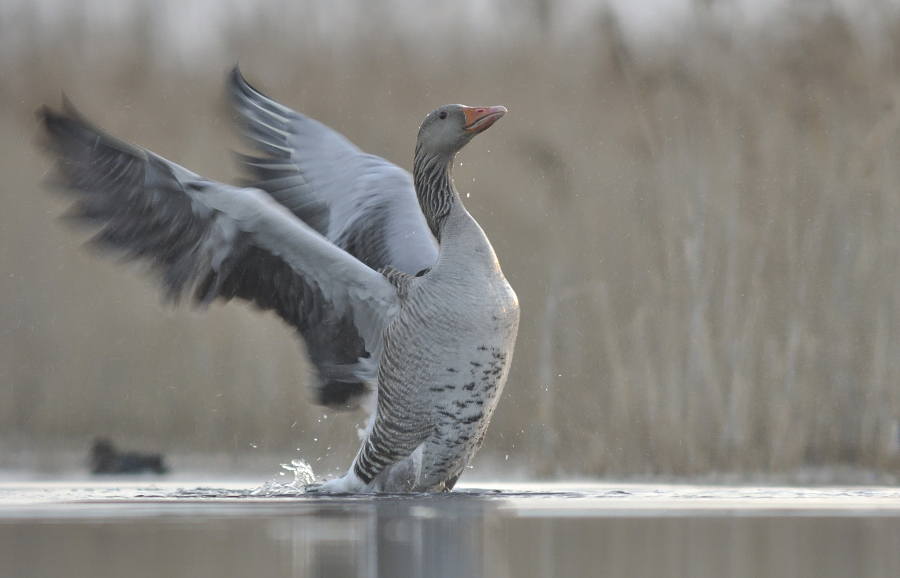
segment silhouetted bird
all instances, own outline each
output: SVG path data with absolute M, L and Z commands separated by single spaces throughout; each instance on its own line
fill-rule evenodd
M 150 472 L 160 474 L 168 473 L 168 469 L 164 464 L 162 454 L 131 452 L 120 452 L 108 438 L 99 438 L 94 441 L 91 451 L 91 473 L 96 474 L 124 474 Z

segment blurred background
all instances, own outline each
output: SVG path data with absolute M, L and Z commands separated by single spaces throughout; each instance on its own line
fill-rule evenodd
M 453 176 L 468 208 L 488 233 L 523 309 L 513 370 L 483 449 L 473 464 L 478 475 L 508 478 L 632 478 L 819 481 L 893 481 L 900 468 L 900 18 L 896 1 L 684 0 L 445 0 L 205 0 L 0 0 L 0 469 L 51 472 L 82 466 L 92 439 L 102 434 L 125 446 L 237 469 L 305 457 L 319 475 L 343 471 L 358 447 L 355 429 L 365 416 L 327 412 L 308 403 L 305 355 L 288 327 L 242 303 L 214 304 L 206 311 L 162 305 L 156 281 L 133 265 L 121 266 L 82 247 L 91 232 L 72 230 L 57 219 L 67 202 L 40 185 L 49 164 L 36 149 L 35 110 L 42 104 L 59 105 L 61 91 L 102 127 L 208 177 L 229 182 L 239 176 L 230 151 L 241 148 L 224 95 L 224 74 L 238 60 L 249 81 L 272 97 L 337 129 L 364 149 L 410 169 L 417 127 L 426 114 L 441 104 L 505 105 L 510 114 L 461 153 Z

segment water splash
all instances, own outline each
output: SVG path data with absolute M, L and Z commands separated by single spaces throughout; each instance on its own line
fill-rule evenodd
M 294 459 L 288 464 L 281 464 L 282 468 L 287 471 L 293 473 L 294 479 L 290 482 L 286 484 L 281 484 L 274 480 L 267 482 L 261 487 L 251 492 L 251 495 L 276 496 L 277 495 L 297 495 L 306 493 L 305 487 L 315 482 L 316 478 L 312 468 L 309 463 L 302 459 Z M 285 475 L 283 471 L 280 475 Z

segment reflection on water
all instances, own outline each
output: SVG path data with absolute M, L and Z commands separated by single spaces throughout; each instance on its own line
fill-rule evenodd
M 254 495 L 253 490 L 132 486 L 78 487 L 61 483 L 54 485 L 0 485 L 0 577 L 64 576 L 68 577 L 233 576 L 367 577 L 674 576 L 695 577 L 791 576 L 795 577 L 900 576 L 900 499 L 893 489 L 800 489 L 631 486 L 619 490 L 611 486 L 574 491 L 471 490 L 449 494 L 364 497 L 305 496 L 275 497 Z

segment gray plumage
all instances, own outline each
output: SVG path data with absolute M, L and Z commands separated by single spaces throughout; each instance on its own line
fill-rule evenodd
M 347 475 L 317 487 L 316 491 L 449 491 L 481 443 L 508 373 L 519 319 L 518 303 L 482 230 L 464 208 L 449 176 L 456 152 L 505 113 L 503 107 L 477 108 L 447 105 L 428 115 L 418 134 L 413 176 L 380 158 L 365 154 L 336 132 L 265 97 L 247 84 L 235 67 L 229 79 L 230 95 L 257 156 L 242 157 L 253 179 L 253 186 L 235 187 L 207 180 L 150 152 L 109 135 L 84 120 L 66 101 L 62 114 L 45 108 L 39 113 L 47 133 L 46 148 L 56 158 L 55 185 L 77 197 L 68 214 L 99 229 L 94 242 L 130 258 L 147 261 L 159 270 L 166 295 L 175 301 L 186 295 L 201 303 L 237 297 L 274 311 L 298 330 L 316 369 L 317 402 L 348 408 L 373 395 L 376 401 L 361 448 Z
M 438 248 L 418 204 L 411 176 L 407 171 L 379 157 L 365 153 L 340 134 L 321 123 L 285 107 L 252 88 L 235 67 L 229 76 L 229 94 L 248 142 L 257 152 L 256 156 L 238 155 L 250 176 L 249 183 L 267 192 L 327 239 L 376 271 L 390 266 L 413 276 L 431 267 L 437 259 Z M 305 336 L 310 358 L 318 371 L 314 385 L 317 402 L 335 409 L 354 408 L 370 392 L 369 383 L 375 380 L 374 373 L 359 372 L 359 358 L 367 354 L 360 340 L 353 335 L 352 324 L 343 319 L 335 323 L 315 325 L 316 335 Z M 335 371 L 334 367 L 347 368 L 352 371 Z

